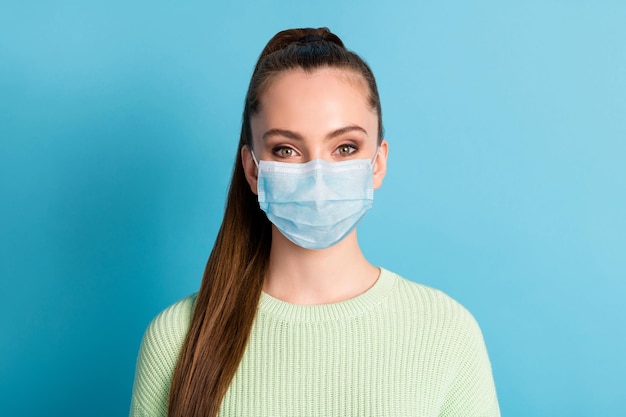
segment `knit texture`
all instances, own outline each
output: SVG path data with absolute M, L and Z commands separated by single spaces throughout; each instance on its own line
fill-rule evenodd
M 442 292 L 407 280 L 383 269 L 376 284 L 358 297 L 339 303 L 314 306 L 300 306 L 284 302 L 262 293 L 247 349 L 221 406 L 219 417 L 241 416 L 260 417 L 370 416 L 387 417 L 431 416 L 490 417 L 500 415 L 490 364 L 479 327 L 469 312 Z M 145 332 L 138 358 L 130 417 L 163 417 L 167 415 L 167 400 L 173 372 L 190 321 L 195 298 L 194 294 L 171 306 L 156 317 Z

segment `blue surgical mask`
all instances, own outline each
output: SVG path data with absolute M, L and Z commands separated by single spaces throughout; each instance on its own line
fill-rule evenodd
M 259 206 L 283 235 L 296 244 L 306 249 L 323 249 L 333 246 L 347 236 L 356 226 L 373 202 L 373 165 L 370 159 L 356 159 L 338 162 L 329 162 L 317 159 L 303 164 L 257 160 L 252 155 L 258 168 L 258 181 L 257 186 Z

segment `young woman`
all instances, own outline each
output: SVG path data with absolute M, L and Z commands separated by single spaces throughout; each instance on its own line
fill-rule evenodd
M 386 170 L 388 144 L 383 135 L 380 101 L 372 71 L 360 57 L 345 48 L 339 37 L 324 29 L 292 29 L 278 33 L 265 47 L 256 65 L 245 101 L 241 135 L 224 217 L 198 293 L 177 302 L 157 316 L 146 331 L 139 354 L 130 415 L 156 417 L 261 416 L 500 416 L 489 362 L 480 331 L 469 312 L 441 292 L 406 280 L 366 261 L 357 242 L 356 225 L 373 201 L 373 190 L 381 186 Z

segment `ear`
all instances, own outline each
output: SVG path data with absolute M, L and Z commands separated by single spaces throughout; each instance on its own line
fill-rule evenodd
M 258 174 L 257 167 L 252 156 L 252 154 L 248 146 L 244 145 L 241 150 L 241 159 L 245 176 L 248 183 L 250 187 L 252 192 L 256 195 L 258 195 L 257 188 L 257 182 Z
M 386 173 L 387 160 L 388 154 L 388 142 L 384 138 L 379 145 L 378 152 L 374 161 L 374 168 L 373 175 L 374 189 L 377 189 L 381 186 Z

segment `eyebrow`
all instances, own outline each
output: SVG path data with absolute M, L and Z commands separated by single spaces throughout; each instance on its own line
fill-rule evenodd
M 302 135 L 296 132 L 290 130 L 284 129 L 271 129 L 266 132 L 262 135 L 263 140 L 267 140 L 269 137 L 276 136 L 282 136 L 291 139 L 298 140 L 302 140 L 304 139 Z M 367 136 L 367 131 L 363 128 L 357 125 L 350 125 L 335 130 L 326 135 L 326 140 L 329 140 L 347 133 L 354 131 L 358 131 L 363 133 Z

